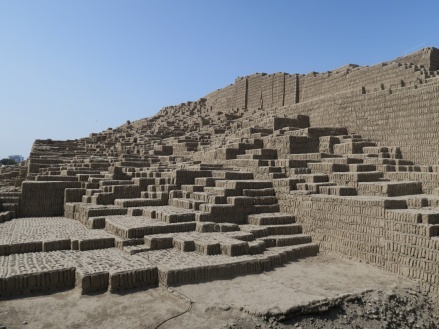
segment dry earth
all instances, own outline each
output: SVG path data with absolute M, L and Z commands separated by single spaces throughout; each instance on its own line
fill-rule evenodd
M 366 264 L 321 255 L 294 263 L 260 275 L 251 275 L 172 288 L 160 287 L 117 295 L 108 293 L 82 296 L 75 290 L 51 294 L 0 301 L 0 323 L 7 328 L 158 328 L 212 328 L 397 328 L 437 328 L 439 323 L 433 299 L 419 292 L 417 283 L 379 270 Z M 159 324 L 173 316 L 177 316 L 164 323 Z

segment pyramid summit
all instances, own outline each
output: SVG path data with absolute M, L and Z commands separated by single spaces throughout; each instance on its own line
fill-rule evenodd
M 283 265 L 294 266 L 293 261 L 322 254 L 369 263 L 377 268 L 418 281 L 425 292 L 437 295 L 439 278 L 439 49 L 429 47 L 399 58 L 371 66 L 349 64 L 328 72 L 255 74 L 238 78 L 232 83 L 197 100 L 163 108 L 156 115 L 74 140 L 35 140 L 28 159 L 19 166 L 0 167 L 0 260 L 5 266 L 0 275 L 0 295 L 6 298 L 23 293 L 74 288 L 85 294 L 100 291 L 114 292 L 159 284 L 174 286 L 263 272 Z

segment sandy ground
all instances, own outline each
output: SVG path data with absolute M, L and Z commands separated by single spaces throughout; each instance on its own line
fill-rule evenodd
M 408 297 L 400 296 L 406 294 L 414 298 L 412 310 L 416 308 L 417 312 L 428 312 L 428 297 L 419 293 L 417 283 L 377 269 L 366 264 L 321 255 L 295 262 L 266 273 L 170 288 L 158 287 L 140 291 L 130 291 L 126 294 L 112 294 L 108 293 L 82 296 L 74 290 L 45 295 L 18 298 L 0 301 L 0 324 L 9 328 L 155 328 L 162 322 L 183 312 L 187 312 L 162 324 L 159 328 L 326 328 L 325 324 L 339 324 L 338 328 L 355 328 L 352 323 L 363 324 L 367 321 L 375 321 L 372 327 L 386 328 L 383 315 L 378 319 L 378 311 L 370 309 L 375 318 L 369 316 L 369 311 L 361 309 L 361 303 L 370 308 L 372 304 L 367 302 L 368 298 L 389 305 L 399 299 L 407 303 Z M 430 328 L 426 319 L 419 327 Z M 350 316 L 349 310 L 365 316 Z M 339 309 L 339 313 L 328 313 L 328 309 L 332 312 Z M 392 309 L 400 307 L 395 304 Z

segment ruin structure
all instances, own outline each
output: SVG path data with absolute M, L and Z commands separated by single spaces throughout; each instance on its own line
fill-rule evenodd
M 234 83 L 195 101 L 164 108 L 155 115 L 76 140 L 36 140 L 24 166 L 0 168 L 0 296 L 77 287 L 84 293 L 109 290 L 116 291 L 161 283 L 168 286 L 264 271 L 294 260 L 322 253 L 360 260 L 394 273 L 418 280 L 426 291 L 439 293 L 439 49 L 426 48 L 412 54 L 373 66 L 347 65 L 329 72 L 308 74 L 260 73 L 236 79 Z

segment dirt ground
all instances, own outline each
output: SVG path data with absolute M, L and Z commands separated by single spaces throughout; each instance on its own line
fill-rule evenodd
M 17 328 L 177 328 L 303 328 L 439 328 L 437 300 L 421 292 L 417 283 L 377 269 L 366 264 L 321 255 L 289 264 L 267 273 L 168 288 L 162 286 L 140 291 L 130 291 L 125 294 L 113 294 L 107 293 L 82 296 L 75 290 L 0 301 L 0 324 L 8 329 Z

